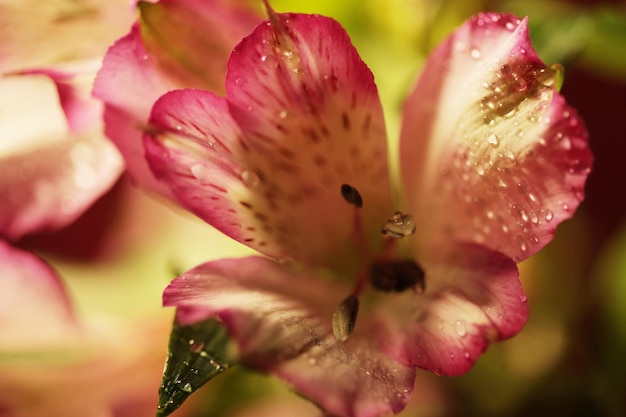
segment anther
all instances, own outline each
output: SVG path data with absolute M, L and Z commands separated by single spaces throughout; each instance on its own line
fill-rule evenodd
M 422 293 L 425 289 L 425 271 L 413 260 L 408 259 L 406 260 L 383 261 L 375 262 L 370 266 L 369 277 L 371 283 L 373 287 L 379 290 L 387 292 L 403 292 L 410 288 L 414 288 L 417 292 Z
M 352 333 L 355 327 L 359 306 L 359 300 L 357 296 L 353 294 L 351 294 L 342 301 L 334 312 L 332 318 L 332 328 L 335 338 L 340 341 L 346 341 Z
M 406 237 L 412 235 L 416 232 L 416 226 L 414 220 L 412 216 L 398 211 L 394 213 L 390 219 L 385 222 L 382 228 L 382 234 L 397 239 Z
M 363 205 L 363 200 L 358 190 L 350 185 L 346 184 L 341 184 L 341 193 L 346 202 L 360 209 Z

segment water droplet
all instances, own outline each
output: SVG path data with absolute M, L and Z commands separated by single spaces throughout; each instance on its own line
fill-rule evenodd
M 288 113 L 286 110 L 283 110 L 279 112 L 279 116 L 281 119 L 285 119 L 287 117 Z
M 308 361 L 310 365 L 314 365 L 318 362 L 317 361 L 315 358 L 311 357 Z
M 453 353 L 451 353 L 450 356 L 451 359 L 454 359 L 455 358 L 455 354 Z
M 239 86 L 243 86 L 247 85 L 247 81 L 243 78 L 239 77 L 235 79 L 235 85 Z
M 193 340 L 189 340 L 190 350 L 191 352 L 198 353 L 202 352 L 204 348 L 204 343 L 200 342 L 196 342 L 196 341 L 192 339 Z
M 496 147 L 499 145 L 500 141 L 499 137 L 495 133 L 491 133 L 486 139 L 489 144 L 495 147 Z
M 438 330 L 442 330 L 444 329 L 444 325 L 443 321 L 437 321 L 437 328 Z
M 522 252 L 524 252 L 527 250 L 527 246 L 525 241 L 523 237 L 518 235 L 518 236 L 515 237 L 515 239 L 518 243 L 519 247 Z
M 455 330 L 459 336 L 463 337 L 466 336 L 467 332 L 464 322 L 461 320 L 457 320 L 454 325 L 455 329 Z
M 553 217 L 553 213 L 550 209 L 546 209 L 545 216 L 545 220 L 548 222 L 552 221 Z
M 470 51 L 470 55 L 473 59 L 477 60 L 481 59 L 482 54 L 481 53 L 477 48 L 472 48 Z
M 191 384 L 188 381 L 182 388 L 183 391 L 190 393 L 193 391 Z
M 471 360 L 471 356 L 469 351 L 465 351 L 464 356 L 465 358 L 469 360 L 470 358 Z
M 197 179 L 201 181 L 205 181 L 209 180 L 211 176 L 210 173 L 210 169 L 204 165 L 202 164 L 196 164 L 191 167 L 191 172 L 193 176 Z
M 494 219 L 495 215 L 496 214 L 492 211 L 490 210 L 486 212 L 486 217 L 489 219 Z
M 512 22 L 507 22 L 505 26 L 507 30 L 511 31 L 515 29 L 515 24 Z
M 520 300 L 522 303 L 526 303 L 527 301 L 527 296 L 525 294 L 521 294 L 523 295 L 520 295 Z
M 382 233 L 383 235 L 395 238 L 403 238 L 412 235 L 416 232 L 416 226 L 414 220 L 412 216 L 401 212 L 395 212 L 391 218 L 387 221 L 385 223 L 382 228 Z
M 255 172 L 247 170 L 244 170 L 241 174 L 241 179 L 245 185 L 251 188 L 255 188 L 259 185 L 261 181 L 259 176 Z

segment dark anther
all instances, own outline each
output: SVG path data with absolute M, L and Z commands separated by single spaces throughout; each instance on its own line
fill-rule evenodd
M 351 294 L 342 301 L 333 314 L 332 319 L 332 329 L 335 336 L 338 340 L 343 341 L 347 340 L 352 333 L 355 327 L 359 306 L 359 299 L 353 294 Z
M 417 292 L 423 292 L 425 288 L 425 271 L 413 260 L 394 260 L 392 261 L 384 261 L 374 262 L 370 267 L 369 275 L 370 281 L 373 287 L 379 290 L 387 292 L 402 292 L 410 288 L 414 288 Z
M 357 207 L 357 208 L 361 208 L 363 205 L 363 201 L 359 191 L 355 188 L 347 184 L 341 184 L 341 193 L 343 197 L 348 203 Z

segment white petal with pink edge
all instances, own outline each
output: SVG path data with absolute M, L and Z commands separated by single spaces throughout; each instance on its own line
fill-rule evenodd
M 173 281 L 164 292 L 164 305 L 179 306 L 179 320 L 188 324 L 191 317 L 198 318 L 197 311 L 201 315 L 212 314 L 224 321 L 239 350 L 239 354 L 243 363 L 274 373 L 292 385 L 295 389 L 314 401 L 332 415 L 363 417 L 372 417 L 400 411 L 407 403 L 412 390 L 415 371 L 394 361 L 374 345 L 371 328 L 355 334 L 346 342 L 338 342 L 333 335 L 331 328 L 332 311 L 342 298 L 344 289 L 302 272 L 297 272 L 265 258 L 254 257 L 242 259 L 227 259 L 201 265 Z

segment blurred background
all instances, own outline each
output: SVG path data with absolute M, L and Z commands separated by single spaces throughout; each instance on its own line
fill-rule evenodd
M 305 11 L 333 16 L 346 27 L 366 64 L 373 70 L 386 113 L 392 149 L 399 129 L 400 108 L 429 52 L 438 42 L 471 15 L 484 10 L 506 11 L 529 17 L 534 46 L 546 64 L 561 63 L 566 68 L 562 93 L 588 124 L 595 163 L 586 188 L 586 198 L 573 219 L 561 225 L 552 244 L 521 265 L 522 281 L 529 297 L 530 319 L 523 331 L 511 340 L 491 346 L 472 371 L 461 377 L 439 377 L 419 371 L 414 396 L 403 416 L 612 416 L 626 416 L 626 174 L 623 167 L 626 154 L 626 2 L 529 0 L 525 1 L 435 0 L 316 0 L 273 0 L 276 11 Z M 242 255 L 250 252 L 191 216 L 136 190 L 123 175 L 110 191 L 73 224 L 61 230 L 27 236 L 17 246 L 35 252 L 53 264 L 63 278 L 78 315 L 87 320 L 111 319 L 134 324 L 146 331 L 141 341 L 130 335 L 130 343 L 150 357 L 145 366 L 150 368 L 145 384 L 152 384 L 155 405 L 172 312 L 160 308 L 161 291 L 176 273 L 211 259 Z M 272 378 L 237 368 L 220 375 L 195 394 L 178 415 L 224 417 L 249 415 L 288 416 L 315 415 L 316 410 Z M 109 415 L 118 417 L 151 415 L 155 412 L 121 409 Z M 115 381 L 134 368 L 130 365 L 112 377 Z M 3 410 L 0 392 L 0 417 L 12 417 L 11 410 Z M 65 401 L 72 401 L 73 392 L 64 392 Z M 86 383 L 98 384 L 97 375 Z

